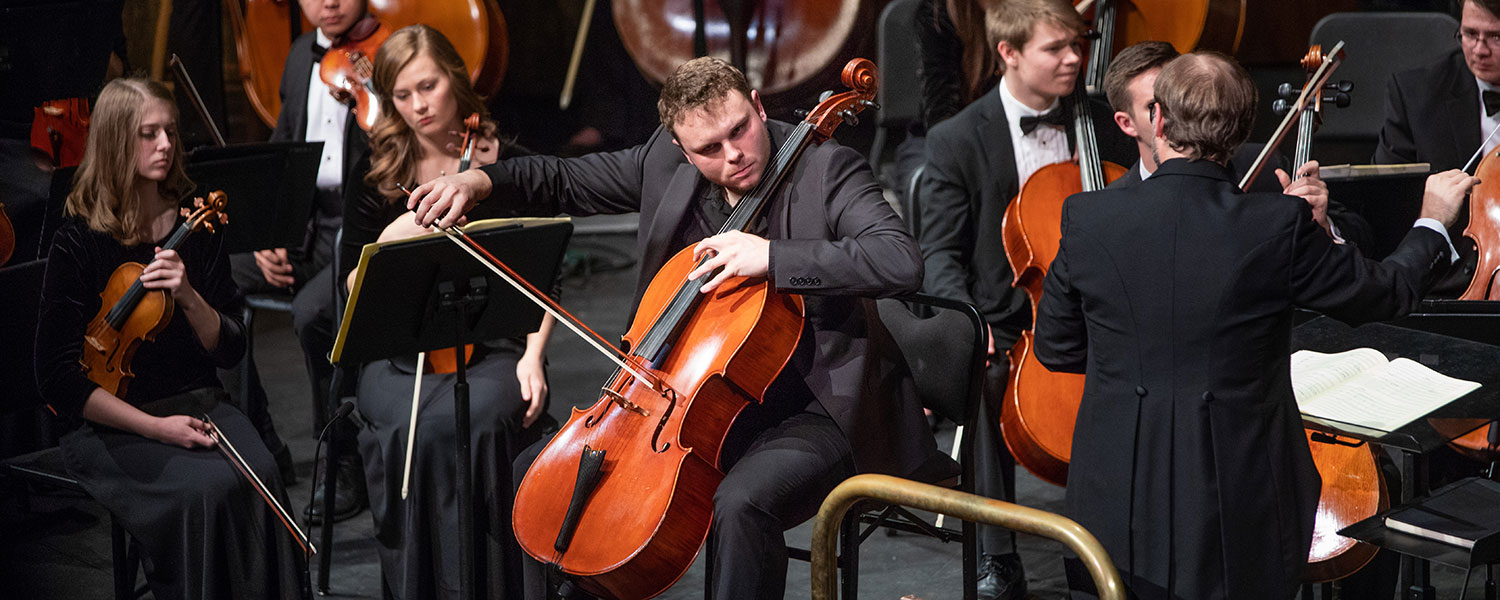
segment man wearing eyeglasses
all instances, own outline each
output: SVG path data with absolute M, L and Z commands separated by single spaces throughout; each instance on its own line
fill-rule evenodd
M 1456 35 L 1460 43 L 1460 52 L 1451 53 L 1435 63 L 1395 74 L 1389 83 L 1385 119 L 1373 161 L 1378 164 L 1429 162 L 1434 171 L 1463 167 L 1483 141 L 1488 151 L 1500 144 L 1500 134 L 1486 140 L 1500 124 L 1500 54 L 1500 0 L 1463 0 L 1460 27 Z

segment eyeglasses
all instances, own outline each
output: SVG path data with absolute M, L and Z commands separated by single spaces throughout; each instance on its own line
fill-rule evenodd
M 1462 44 L 1472 46 L 1482 43 L 1485 46 L 1491 49 L 1500 49 L 1500 33 L 1483 32 L 1461 28 L 1454 33 L 1454 38 L 1460 40 Z
M 1157 110 L 1159 103 L 1154 99 L 1147 103 L 1148 113 L 1148 120 L 1154 122 L 1156 117 Z

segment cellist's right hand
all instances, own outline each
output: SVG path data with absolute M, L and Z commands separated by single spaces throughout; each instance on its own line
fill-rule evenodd
M 186 415 L 174 415 L 157 418 L 147 436 L 163 443 L 190 449 L 197 447 L 212 447 L 215 443 L 213 439 L 207 435 L 208 428 L 207 424 L 200 420 Z
M 1425 186 L 1420 217 L 1435 219 L 1450 229 L 1456 222 L 1465 200 L 1471 189 L 1481 182 L 1479 178 L 1471 176 L 1460 170 L 1455 169 L 1429 175 Z
M 471 170 L 437 178 L 419 186 L 408 196 L 407 208 L 415 212 L 415 222 L 424 227 L 434 225 L 444 228 L 458 224 L 465 213 L 491 192 L 490 178 L 478 169 Z

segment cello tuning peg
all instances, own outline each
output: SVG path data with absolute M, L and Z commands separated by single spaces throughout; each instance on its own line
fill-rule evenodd
M 840 112 L 840 114 L 843 118 L 845 122 L 852 126 L 857 126 L 859 122 L 859 119 L 854 111 L 846 109 Z
M 1283 116 L 1291 109 L 1291 103 L 1284 99 L 1278 99 L 1272 102 L 1271 108 L 1274 114 L 1278 116 Z
M 880 109 L 880 105 L 874 101 L 868 100 L 861 100 L 860 103 L 863 107 L 870 109 L 878 110 Z
M 1301 92 L 1301 88 L 1292 86 L 1290 83 L 1282 83 L 1277 88 L 1277 96 L 1283 99 L 1289 100 L 1297 97 Z
M 793 111 L 795 116 L 800 119 L 804 119 L 809 115 L 811 111 L 807 109 L 799 108 Z
M 820 93 L 818 98 L 819 102 L 824 101 L 828 99 L 832 96 L 834 92 L 830 90 L 826 90 Z
M 1333 101 L 1336 107 L 1343 108 L 1349 106 L 1351 102 L 1351 97 L 1348 93 L 1341 92 L 1334 94 Z
M 1325 83 L 1325 89 L 1346 93 L 1352 91 L 1353 83 L 1347 80 Z

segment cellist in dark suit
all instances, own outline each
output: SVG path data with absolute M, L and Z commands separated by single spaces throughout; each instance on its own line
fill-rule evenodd
M 1454 221 L 1467 191 L 1479 180 L 1454 171 L 1429 177 L 1420 218 L 1397 249 L 1381 263 L 1363 258 L 1354 247 L 1335 243 L 1313 220 L 1306 200 L 1282 194 L 1241 194 L 1224 163 L 1249 132 L 1257 94 L 1246 72 L 1229 58 L 1211 52 L 1182 56 L 1164 67 L 1155 84 L 1150 121 L 1159 169 L 1140 185 L 1071 196 L 1064 206 L 1061 248 L 1047 275 L 1037 321 L 1037 358 L 1054 370 L 1086 373 L 1086 388 L 1077 423 L 1064 512 L 1098 537 L 1136 598 L 1189 600 L 1289 598 L 1296 592 L 1309 549 L 1319 484 L 1292 393 L 1289 363 L 1292 307 L 1307 307 L 1349 322 L 1391 319 L 1410 311 L 1452 253 L 1443 228 Z M 1074 589 L 1087 587 L 1086 578 L 1074 563 L 1068 573 Z M 1299 181 L 1286 191 L 1300 195 L 1313 185 Z
M 932 127 L 926 139 L 926 167 L 919 189 L 920 241 L 926 269 L 923 292 L 975 304 L 990 327 L 992 348 L 977 432 L 973 432 L 977 458 L 975 492 L 1004 501 L 1015 501 L 1015 463 L 1001 436 L 999 422 L 1009 371 L 1006 352 L 1030 325 L 1030 309 L 1025 291 L 1012 287 L 1014 277 L 1003 244 L 1001 229 L 1005 211 L 1032 173 L 1050 164 L 1067 161 L 1073 156 L 1073 132 L 1063 98 L 1073 91 L 1083 65 L 1080 39 L 1085 25 L 1070 3 L 1060 0 L 1017 0 L 1004 2 L 986 11 L 986 26 L 990 47 L 1005 65 L 1005 74 L 997 84 L 953 116 Z M 981 556 L 978 589 L 981 600 L 1010 600 L 1024 597 L 1027 585 L 1012 531 L 981 525 L 979 539 Z M 1129 140 L 1107 119 L 1110 112 L 1102 105 L 1092 111 L 1103 157 L 1110 161 L 1130 156 Z
M 724 443 L 726 476 L 716 492 L 709 543 L 714 550 L 712 590 L 715 598 L 781 598 L 785 593 L 786 552 L 782 532 L 814 516 L 822 499 L 837 483 L 858 471 L 916 476 L 935 459 L 942 461 L 905 369 L 869 298 L 916 291 L 923 272 L 916 245 L 883 197 L 863 156 L 832 141 L 806 148 L 782 188 L 747 232 L 717 233 L 735 204 L 758 183 L 793 126 L 766 118 L 758 97 L 740 72 L 722 60 L 706 57 L 683 63 L 664 84 L 659 107 L 662 125 L 644 145 L 575 158 L 517 157 L 416 187 L 408 201 L 422 224 L 452 225 L 478 201 L 503 213 L 527 215 L 639 213 L 640 279 L 634 296 L 637 305 L 653 277 L 673 254 L 687 247 L 715 254 L 693 278 L 722 265 L 724 270 L 702 289 L 709 293 L 727 276 L 764 277 L 780 291 L 804 294 L 807 315 L 798 348 L 759 404 L 739 416 Z M 527 596 L 539 594 L 533 573 L 528 573 Z

